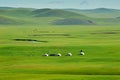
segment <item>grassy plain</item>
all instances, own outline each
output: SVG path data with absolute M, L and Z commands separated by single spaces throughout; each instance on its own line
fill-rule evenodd
M 41 24 L 37 25 L 23 25 L 19 26 L 15 25 L 0 25 L 0 80 L 97 80 L 120 80 L 120 52 L 119 54 L 120 46 L 120 26 L 108 25 L 82 25 L 66 26 L 44 25 Z M 63 55 L 60 57 L 45 57 L 41 55 L 45 53 L 60 53 Z M 28 41 L 16 41 L 13 39 L 32 39 L 37 40 L 42 42 Z M 82 56 L 78 55 L 81 49 L 85 52 L 85 56 Z M 70 52 L 74 55 L 70 57 L 64 55 L 69 52 Z

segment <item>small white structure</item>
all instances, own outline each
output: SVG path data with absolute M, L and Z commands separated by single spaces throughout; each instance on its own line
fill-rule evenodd
M 67 56 L 72 56 L 72 53 L 67 53 L 66 57 Z
M 43 56 L 49 56 L 46 52 Z
M 59 52 L 57 55 L 58 56 L 62 56 Z
M 85 54 L 81 49 L 80 54 L 81 55 L 85 55 Z

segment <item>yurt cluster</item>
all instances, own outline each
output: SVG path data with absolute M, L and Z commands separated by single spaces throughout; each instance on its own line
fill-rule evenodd
M 42 55 L 45 56 L 62 56 L 62 54 L 60 53 L 54 54 L 50 54 L 46 53 Z M 73 54 L 72 53 L 68 53 L 64 56 L 73 56 Z M 85 53 L 81 50 L 79 54 L 80 55 L 85 55 Z

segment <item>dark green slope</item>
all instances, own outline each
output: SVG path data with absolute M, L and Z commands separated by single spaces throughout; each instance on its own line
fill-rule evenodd
M 65 18 L 67 19 L 62 19 L 54 21 L 53 24 L 58 25 L 87 25 L 96 24 L 91 20 L 85 20 L 77 18 Z

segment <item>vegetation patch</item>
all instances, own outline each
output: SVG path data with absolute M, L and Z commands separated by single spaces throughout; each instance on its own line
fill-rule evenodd
M 14 39 L 12 40 L 19 41 L 24 41 L 35 42 L 44 42 L 45 43 L 49 41 L 43 41 L 32 39 Z

